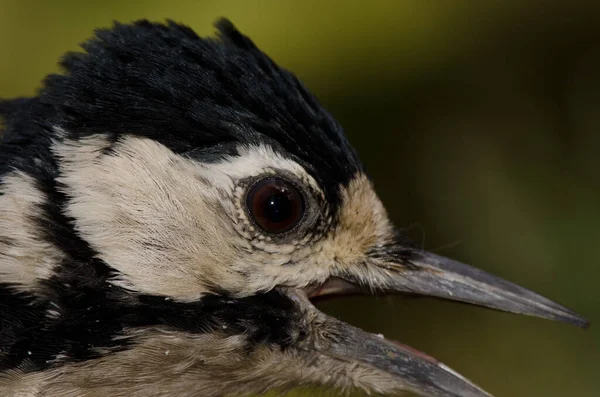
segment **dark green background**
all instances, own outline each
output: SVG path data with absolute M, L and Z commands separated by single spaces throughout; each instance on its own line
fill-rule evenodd
M 434 355 L 497 396 L 600 396 L 600 115 L 600 3 L 533 1 L 242 1 L 132 2 L 110 1 L 32 1 L 0 0 L 0 98 L 33 94 L 46 74 L 55 71 L 57 58 L 91 35 L 93 29 L 144 17 L 154 20 L 172 18 L 190 25 L 203 34 L 212 34 L 212 21 L 225 15 L 282 65 L 296 72 L 340 120 L 365 163 L 395 222 L 427 248 L 477 266 L 521 284 L 576 309 L 597 323 L 588 331 L 536 319 L 509 315 L 451 303 L 410 299 L 351 299 L 322 306 L 328 312 L 371 331 L 380 332 Z

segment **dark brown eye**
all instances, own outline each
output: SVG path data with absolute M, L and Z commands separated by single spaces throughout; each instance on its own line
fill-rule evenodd
M 282 233 L 289 230 L 298 224 L 302 217 L 304 212 L 304 203 L 303 196 L 294 185 L 289 182 L 279 178 L 266 178 L 254 184 L 250 189 L 247 195 L 246 204 L 251 217 L 256 224 L 267 233 L 276 234 Z

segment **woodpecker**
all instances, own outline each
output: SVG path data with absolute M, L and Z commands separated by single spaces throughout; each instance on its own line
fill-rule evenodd
M 409 347 L 353 327 L 318 310 L 312 302 L 319 297 L 352 294 L 417 294 L 452 300 L 569 323 L 584 328 L 590 324 L 580 315 L 528 290 L 461 263 L 427 252 L 412 243 L 393 226 L 355 151 L 338 123 L 293 74 L 277 65 L 226 19 L 217 22 L 218 37 L 202 39 L 188 27 L 171 21 L 155 23 L 144 20 L 97 31 L 80 52 L 66 54 L 60 62 L 64 73 L 48 75 L 36 97 L 0 101 L 0 113 L 4 119 L 0 159 L 0 396 L 37 397 L 213 397 L 243 395 L 315 385 L 387 395 L 410 391 L 422 396 L 484 397 L 490 395 L 436 360 Z

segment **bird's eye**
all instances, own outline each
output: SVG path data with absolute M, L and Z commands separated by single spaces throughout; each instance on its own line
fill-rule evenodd
M 255 224 L 268 233 L 277 234 L 285 232 L 291 229 L 299 223 L 303 216 L 304 212 L 304 203 L 303 196 L 293 184 L 283 179 L 277 178 L 265 178 L 252 185 L 247 194 L 246 203 L 249 213 Z

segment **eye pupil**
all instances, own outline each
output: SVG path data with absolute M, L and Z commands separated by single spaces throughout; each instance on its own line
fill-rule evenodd
M 276 193 L 268 198 L 266 201 L 264 211 L 266 217 L 270 219 L 274 223 L 280 223 L 284 222 L 288 219 L 293 215 L 293 205 L 290 199 L 291 198 L 284 194 L 278 194 Z
M 302 195 L 293 184 L 285 180 L 278 178 L 266 178 L 254 184 L 250 189 L 247 196 L 247 207 L 250 215 L 255 224 L 268 233 L 275 234 L 282 233 L 291 229 L 299 223 L 302 217 L 304 210 L 304 203 Z

